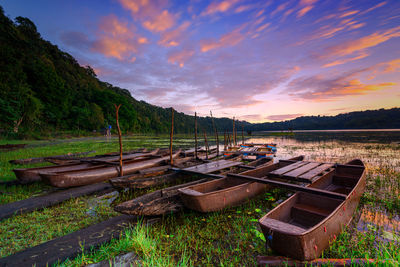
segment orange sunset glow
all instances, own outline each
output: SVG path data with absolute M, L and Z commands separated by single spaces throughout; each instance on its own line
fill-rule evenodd
M 221 1 L 118 0 L 108 1 L 34 1 L 8 0 L 3 3 L 4 8 L 11 17 L 24 16 L 32 19 L 45 39 L 49 40 L 75 57 L 81 65 L 92 65 L 100 80 L 128 89 L 134 98 L 164 107 L 173 107 L 178 111 L 193 115 L 195 111 L 204 116 L 211 110 L 216 117 L 233 117 L 251 122 L 280 121 L 307 115 L 335 115 L 340 113 L 361 110 L 398 107 L 400 103 L 400 0 L 376 1 L 324 1 L 320 0 L 262 1 L 229 0 Z

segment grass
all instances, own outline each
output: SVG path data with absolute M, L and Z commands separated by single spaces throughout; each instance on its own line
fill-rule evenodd
M 229 208 L 222 211 L 204 214 L 192 211 L 181 212 L 175 215 L 164 216 L 159 223 L 149 227 L 143 224 L 127 229 L 121 237 L 103 245 L 98 249 L 85 251 L 77 257 L 58 264 L 62 266 L 78 266 L 111 259 L 118 255 L 132 251 L 138 254 L 143 266 L 235 266 L 239 265 L 254 266 L 256 255 L 274 255 L 273 251 L 265 248 L 265 240 L 260 231 L 257 220 L 289 196 L 288 191 L 275 189 L 247 202 L 243 206 Z M 313 160 L 343 163 L 354 158 L 360 158 L 367 164 L 367 187 L 352 225 L 345 229 L 324 253 L 323 258 L 371 258 L 388 260 L 388 266 L 400 263 L 399 217 L 400 211 L 400 156 L 398 152 L 398 144 L 385 144 L 355 143 L 338 141 L 301 142 L 285 137 L 256 137 L 252 142 L 278 142 L 278 156 L 287 157 L 304 154 L 307 160 Z M 67 234 L 117 215 L 107 203 L 101 203 L 95 207 L 95 213 L 89 212 L 96 197 L 90 196 L 70 200 L 53 207 L 23 215 L 15 216 L 0 222 L 0 256 L 3 257 L 24 249 Z M 45 141 L 30 141 L 26 149 L 5 152 L 0 154 L 0 179 L 5 181 L 15 179 L 12 170 L 15 166 L 8 163 L 10 159 L 44 156 L 94 150 L 99 154 L 118 150 L 117 138 L 107 142 L 104 138 L 84 138 L 72 140 L 55 140 L 55 144 Z M 48 192 L 51 188 L 40 183 L 31 185 L 6 187 L 0 184 L 0 203 L 4 204 Z M 168 136 L 134 136 L 124 138 L 124 148 L 128 150 L 143 147 L 168 147 Z M 153 188 L 144 190 L 121 194 L 116 202 L 121 202 L 157 189 Z M 192 146 L 192 139 L 186 136 L 179 136 L 176 141 L 176 146 Z M 31 167 L 27 165 L 17 167 Z

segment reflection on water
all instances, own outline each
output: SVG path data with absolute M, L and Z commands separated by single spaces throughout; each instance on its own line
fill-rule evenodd
M 376 238 L 376 242 L 393 242 L 400 243 L 400 219 L 398 213 L 398 202 L 400 186 L 400 131 L 395 132 L 329 132 L 297 133 L 293 136 L 254 136 L 245 141 L 251 143 L 276 143 L 278 148 L 277 159 L 283 158 L 287 158 L 300 155 L 304 155 L 306 160 L 325 162 L 333 162 L 344 163 L 356 158 L 361 159 L 367 167 L 367 187 L 364 196 L 365 201 L 372 204 L 362 207 L 361 214 L 354 222 L 357 230 L 366 235 L 373 234 Z
M 384 211 L 375 209 L 370 207 L 365 207 L 362 212 L 359 220 L 357 226 L 357 230 L 362 232 L 371 231 L 376 232 L 376 236 L 381 240 L 389 242 L 400 242 L 400 217 L 397 215 L 389 217 Z
M 277 138 L 288 139 L 294 139 L 300 142 L 317 142 L 332 141 L 334 140 L 339 141 L 352 142 L 375 143 L 383 143 L 381 144 L 395 143 L 400 144 L 400 129 L 394 129 L 392 130 L 336 130 L 314 131 L 302 131 L 296 132 L 292 135 L 282 136 L 276 136 Z M 266 136 L 268 133 L 256 132 L 255 137 L 262 136 Z M 284 133 L 276 133 L 274 134 L 286 134 Z M 269 133 L 269 134 L 273 135 L 274 133 Z

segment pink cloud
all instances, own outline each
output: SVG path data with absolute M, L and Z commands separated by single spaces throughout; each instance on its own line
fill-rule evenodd
M 122 61 L 124 60 L 132 62 L 133 54 L 137 53 L 140 46 L 148 42 L 145 37 L 140 36 L 134 32 L 135 28 L 131 25 L 128 25 L 128 22 L 121 21 L 114 15 L 110 15 L 103 18 L 100 22 L 99 28 L 98 39 L 92 43 L 92 50 L 100 53 L 108 57 L 113 57 L 118 59 Z
M 216 13 L 222 13 L 227 11 L 235 5 L 238 1 L 239 0 L 226 0 L 224 1 L 215 1 L 208 5 L 206 9 L 201 14 L 202 16 L 209 15 Z
M 384 2 L 379 3 L 372 7 L 364 11 L 360 12 L 360 15 L 362 15 L 372 11 L 380 7 L 384 6 L 387 2 L 388 1 L 384 1 Z
M 194 54 L 194 51 L 192 50 L 183 50 L 181 51 L 171 52 L 168 56 L 168 62 L 173 64 L 177 63 L 181 67 L 183 67 L 186 61 L 191 58 Z
M 174 26 L 176 21 L 177 17 L 176 15 L 171 13 L 164 8 L 167 6 L 167 2 L 163 0 L 151 0 L 153 1 L 145 0 L 118 0 L 122 7 L 131 12 L 133 19 L 138 20 L 142 22 L 143 27 L 152 32 L 161 32 L 166 30 Z
M 301 8 L 297 13 L 297 18 L 301 18 L 314 8 L 314 3 L 318 1 L 316 0 L 301 0 L 299 4 L 301 7 Z
M 168 47 L 178 46 L 184 37 L 183 35 L 184 33 L 190 25 L 190 22 L 187 21 L 183 23 L 176 29 L 170 31 L 166 31 L 161 34 L 161 37 L 158 43 L 159 44 L 163 46 Z
M 343 64 L 348 62 L 357 60 L 362 59 L 369 56 L 368 49 L 376 46 L 380 44 L 388 41 L 393 38 L 400 37 L 400 26 L 383 31 L 374 33 L 355 40 L 348 41 L 344 43 L 337 45 L 329 47 L 325 50 L 324 54 L 319 57 L 324 58 L 330 58 L 334 57 L 339 58 L 334 61 L 326 64 L 325 63 L 324 67 L 328 67 Z
M 239 43 L 245 38 L 243 34 L 240 33 L 240 30 L 237 29 L 233 31 L 222 36 L 221 36 L 219 40 L 204 40 L 200 42 L 201 50 L 203 52 L 207 52 L 211 50 L 221 48 L 221 47 L 234 46 Z
M 349 96 L 369 94 L 369 92 L 387 89 L 397 84 L 392 82 L 387 82 L 376 84 L 364 84 L 356 77 L 360 74 L 371 70 L 371 68 L 367 68 L 343 74 L 335 78 L 326 78 L 320 75 L 298 78 L 290 82 L 288 86 L 289 90 L 289 95 L 297 99 L 317 101 L 317 102 L 324 101 L 330 101 Z
M 370 35 L 354 40 L 346 42 L 342 44 L 330 47 L 327 50 L 329 56 L 344 56 L 352 54 L 361 51 L 363 51 L 369 48 L 376 46 L 393 38 L 400 37 L 400 26 L 393 28 L 383 31 L 374 33 Z
M 287 120 L 294 119 L 298 117 L 305 115 L 303 114 L 280 114 L 278 115 L 271 115 L 264 118 L 266 119 L 276 121 L 282 121 Z
M 329 67 L 330 67 L 347 63 L 353 61 L 361 59 L 366 57 L 370 55 L 369 54 L 365 52 L 362 52 L 362 53 L 354 57 L 350 57 L 333 61 L 334 62 L 327 63 L 323 65 L 324 68 Z
M 147 29 L 153 32 L 161 32 L 166 30 L 174 26 L 175 22 L 175 17 L 166 10 L 163 10 L 161 13 L 156 16 L 155 16 L 150 19 L 143 22 L 143 26 Z
M 271 16 L 273 16 L 282 11 L 286 8 L 289 3 L 290 2 L 286 2 L 284 3 L 279 5 L 275 10 L 271 12 Z

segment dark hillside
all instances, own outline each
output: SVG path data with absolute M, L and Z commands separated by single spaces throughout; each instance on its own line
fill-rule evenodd
M 34 23 L 27 18 L 18 17 L 13 21 L 8 19 L 0 5 L 0 132 L 1 136 L 20 137 L 32 136 L 32 133 L 43 134 L 51 132 L 76 131 L 83 131 L 88 132 L 102 129 L 109 125 L 115 126 L 114 104 L 122 104 L 120 111 L 120 124 L 123 132 L 148 133 L 168 133 L 170 126 L 170 116 L 171 110 L 152 105 L 135 99 L 128 90 L 119 88 L 105 82 L 100 81 L 90 66 L 83 67 L 70 55 L 58 49 L 58 47 L 41 38 Z M 312 116 L 300 117 L 290 121 L 252 124 L 244 121 L 237 122 L 237 130 L 241 131 L 243 125 L 245 130 L 258 131 L 264 130 L 313 129 L 393 128 L 400 128 L 400 109 L 355 112 L 328 117 Z M 175 113 L 175 133 L 193 133 L 194 117 L 181 113 Z M 232 130 L 232 120 L 227 118 L 220 118 L 215 120 L 219 131 Z M 212 125 L 210 117 L 201 117 L 198 122 L 200 131 L 212 132 Z

